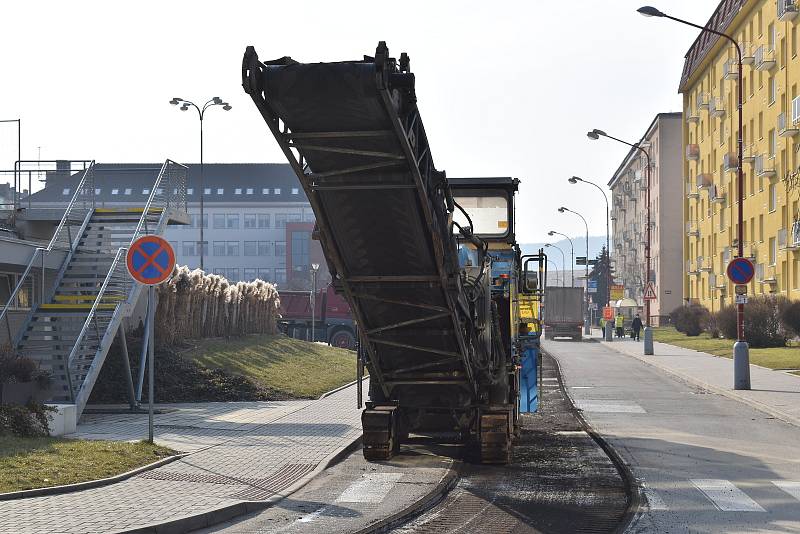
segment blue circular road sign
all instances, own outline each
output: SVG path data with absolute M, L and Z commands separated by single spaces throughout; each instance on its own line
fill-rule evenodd
M 740 258 L 735 258 L 728 264 L 727 271 L 727 276 L 733 283 L 742 285 L 747 284 L 751 281 L 755 273 L 755 269 L 753 264 L 748 258 L 738 257 Z

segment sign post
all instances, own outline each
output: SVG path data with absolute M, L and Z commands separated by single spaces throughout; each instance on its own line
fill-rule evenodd
M 147 322 L 145 327 L 146 339 L 142 341 L 147 345 L 148 365 L 148 441 L 152 444 L 154 437 L 154 381 L 155 309 L 155 286 L 164 282 L 171 276 L 175 266 L 175 257 L 174 252 L 169 242 L 159 236 L 151 235 L 145 235 L 135 240 L 128 251 L 126 257 L 126 263 L 128 271 L 132 278 L 138 282 L 148 286 Z
M 736 257 L 728 264 L 726 271 L 728 277 L 736 286 L 737 326 L 737 341 L 734 345 L 734 389 L 741 390 L 751 390 L 749 367 L 749 347 L 745 339 L 744 326 L 744 306 L 747 301 L 747 285 L 752 279 L 755 273 L 755 268 L 753 264 L 748 258 Z

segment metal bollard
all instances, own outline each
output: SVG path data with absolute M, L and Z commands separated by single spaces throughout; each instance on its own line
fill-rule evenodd
M 609 321 L 607 321 L 605 325 L 605 330 L 604 334 L 605 338 L 605 341 L 610 342 L 614 341 L 613 340 L 613 324 Z
M 734 345 L 733 350 L 734 356 L 734 390 L 751 390 L 749 366 L 749 346 L 747 342 L 743 341 L 737 341 Z
M 647 326 L 644 329 L 644 355 L 654 355 L 653 338 L 653 332 L 651 327 Z

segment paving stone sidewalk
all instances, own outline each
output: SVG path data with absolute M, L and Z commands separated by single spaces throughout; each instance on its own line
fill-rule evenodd
M 156 442 L 190 454 L 180 460 L 113 485 L 73 493 L 0 502 L 0 532 L 17 534 L 44 533 L 50 534 L 124 531 L 189 516 L 195 516 L 241 502 L 264 501 L 310 475 L 317 466 L 349 445 L 361 435 L 360 412 L 356 407 L 355 385 L 320 400 L 303 401 L 238 403 L 215 403 L 199 405 L 176 405 L 177 410 L 156 416 Z M 88 415 L 74 436 L 100 439 L 141 439 L 146 433 L 147 415 Z
M 800 377 L 781 371 L 777 371 L 754 365 L 750 365 L 751 390 L 733 390 L 733 360 L 693 350 L 662 343 L 654 343 L 654 356 L 643 355 L 643 343 L 627 339 L 611 342 L 599 341 L 610 348 L 641 360 L 687 381 L 726 396 L 746 403 L 755 408 L 794 425 L 800 426 Z M 598 329 L 593 337 L 600 338 Z

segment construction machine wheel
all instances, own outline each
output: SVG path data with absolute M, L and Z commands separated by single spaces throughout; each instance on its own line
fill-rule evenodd
M 371 461 L 390 460 L 399 450 L 399 436 L 398 429 L 399 423 L 396 405 L 370 405 L 362 412 L 363 446 L 363 453 L 366 460 Z
M 336 330 L 331 334 L 329 342 L 331 346 L 351 350 L 355 350 L 356 346 L 356 340 L 354 335 L 348 328 L 341 328 Z

